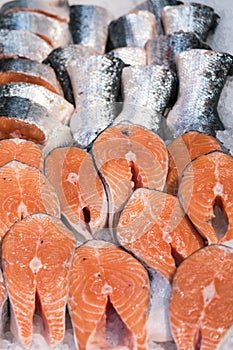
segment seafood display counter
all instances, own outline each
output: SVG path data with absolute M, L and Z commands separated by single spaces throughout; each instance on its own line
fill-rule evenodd
M 163 350 L 233 350 L 233 344 L 233 140 L 233 46 L 231 38 L 231 18 L 230 1 L 207 0 L 192 2 L 172 0 L 68 0 L 0 0 L 0 239 L 1 243 L 0 296 L 0 350 L 7 350 Z

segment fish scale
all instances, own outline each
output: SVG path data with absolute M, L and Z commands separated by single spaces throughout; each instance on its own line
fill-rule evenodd
M 68 68 L 68 72 L 71 80 L 76 107 L 76 109 L 71 118 L 70 123 L 71 130 L 77 145 L 82 148 L 88 147 L 98 135 L 101 132 L 111 124 L 118 112 L 119 107 L 118 98 L 120 86 L 121 72 L 124 64 L 120 59 L 106 55 L 99 55 L 71 62 Z
M 179 84 L 178 98 L 175 104 L 167 116 L 167 124 L 173 136 L 177 137 L 188 131 L 196 131 L 205 132 L 215 136 L 216 130 L 223 130 L 223 126 L 218 116 L 217 109 L 218 101 L 228 75 L 232 66 L 232 56 L 226 53 L 216 52 L 208 50 L 194 49 L 183 52 L 175 56 L 178 74 Z
M 176 85 L 176 79 L 174 74 L 168 69 L 158 65 L 156 66 L 127 67 L 123 69 L 122 78 L 122 91 L 124 99 L 122 112 L 118 115 L 114 121 L 114 125 L 123 121 L 128 121 L 134 124 L 142 126 L 158 134 L 163 138 L 164 138 L 167 132 L 166 121 L 163 116 L 164 112 L 170 101 Z

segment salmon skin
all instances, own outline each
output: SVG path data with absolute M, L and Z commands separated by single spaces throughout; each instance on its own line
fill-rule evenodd
M 232 192 L 232 178 L 233 158 L 229 155 L 219 151 L 216 151 L 199 157 L 188 164 L 183 173 L 178 193 L 183 207 L 187 214 L 202 236 L 206 238 L 209 244 L 220 243 L 233 240 L 232 217 L 232 208 L 231 204 Z
M 2 5 L 1 9 L 1 13 L 5 14 L 14 11 L 28 11 L 41 13 L 50 17 L 53 17 L 60 20 L 61 21 L 69 22 L 69 8 L 67 0 L 54 0 L 50 1 L 44 0 L 15 0 L 13 1 L 9 1 Z
M 107 42 L 108 32 L 108 26 L 110 22 L 113 18 L 112 14 L 110 13 L 104 8 L 98 6 L 86 5 L 74 5 L 70 7 L 70 20 L 69 24 L 70 30 L 74 44 L 82 45 L 91 47 L 99 54 L 104 54 Z
M 146 10 L 154 14 L 156 18 L 156 24 L 157 32 L 158 34 L 162 34 L 164 33 L 161 20 L 161 12 L 163 8 L 164 7 L 168 5 L 172 6 L 173 5 L 177 5 L 183 2 L 175 0 L 148 0 L 144 2 L 143 2 L 136 7 L 135 10 Z
M 147 187 L 162 190 L 165 184 L 167 174 L 168 158 L 166 147 L 162 139 L 156 134 L 141 126 L 135 125 L 128 123 L 123 123 L 108 128 L 103 132 L 99 136 L 93 143 L 92 152 L 96 167 L 102 179 L 107 194 L 108 202 L 108 210 L 109 214 L 108 225 L 111 229 L 115 227 L 115 222 L 125 203 L 134 190 L 140 187 Z M 114 228 L 111 232 L 114 240 Z
M 90 241 L 77 249 L 74 256 L 70 276 L 68 307 L 72 322 L 77 346 L 79 350 L 104 349 L 148 350 L 146 340 L 146 320 L 149 303 L 149 280 L 147 272 L 141 264 L 132 256 L 118 247 L 110 243 L 101 241 Z M 91 310 L 92 318 L 90 321 L 90 311 Z
M 172 331 L 178 350 L 209 349 L 207 350 L 220 349 L 230 349 L 230 347 L 221 347 L 220 343 L 232 326 L 233 322 L 233 285 L 232 281 L 233 265 L 233 249 L 222 245 L 212 245 L 199 250 L 186 259 L 178 268 L 173 281 L 170 302 L 170 322 Z M 190 306 L 192 311 L 190 313 Z
M 57 192 L 61 206 L 61 210 L 63 217 L 79 241 L 85 241 L 96 236 L 101 229 L 105 228 L 107 217 L 107 201 L 104 189 L 101 181 L 95 169 L 91 155 L 81 149 L 72 147 L 54 149 L 47 157 L 45 163 L 46 176 L 54 186 Z
M 69 44 L 72 40 L 70 35 L 69 28 L 67 23 L 63 23 L 53 18 L 48 17 L 43 14 L 23 11 L 18 11 L 5 14 L 0 17 L 0 29 L 17 30 L 21 30 L 31 32 L 35 34 L 45 41 L 53 47 L 57 47 L 63 45 Z
M 166 108 L 169 104 L 176 85 L 176 79 L 174 74 L 169 70 L 158 65 L 156 66 L 145 66 L 127 67 L 123 69 L 122 78 L 123 109 L 121 113 L 115 118 L 114 123 L 115 125 L 123 121 L 128 121 L 134 124 L 140 125 L 158 134 L 164 139 L 167 132 L 166 121 L 163 116 Z
M 37 304 L 44 321 L 45 327 L 44 336 L 50 345 L 54 346 L 63 340 L 65 333 L 65 317 L 68 289 L 68 285 L 70 268 L 75 246 L 75 241 L 71 233 L 59 219 L 45 214 L 40 213 L 29 216 L 11 227 L 4 239 L 2 246 L 2 256 L 3 268 L 7 290 L 9 296 L 11 311 L 11 331 L 23 346 L 28 347 L 31 345 L 33 329 L 33 318 Z
M 171 34 L 177 32 L 191 32 L 197 35 L 198 38 L 203 41 L 207 41 L 206 40 L 210 31 L 214 31 L 218 23 L 219 16 L 214 12 L 213 8 L 202 4 L 194 3 L 185 5 L 183 4 L 176 6 L 165 6 L 162 10 L 161 14 L 163 27 L 166 35 Z
M 4 333 L 7 320 L 7 295 L 4 281 L 1 269 L 0 271 L 0 336 L 2 339 L 3 333 Z
M 53 68 L 56 73 L 57 78 L 60 83 L 64 93 L 65 98 L 71 103 L 75 105 L 72 88 L 69 75 L 67 71 L 68 65 L 73 61 L 81 59 L 87 58 L 92 55 L 95 55 L 96 52 L 91 48 L 86 46 L 71 44 L 70 45 L 59 47 L 53 50 L 43 62 L 49 65 Z
M 52 46 L 51 46 L 46 42 L 42 39 L 32 33 L 20 30 L 14 30 L 0 29 L 0 58 L 9 57 L 18 57 L 25 58 L 36 61 L 41 62 L 45 59 L 52 50 Z
M 50 114 L 48 112 L 46 108 L 33 102 L 28 99 L 15 96 L 10 97 L 1 97 L 0 102 L 0 140 L 7 138 L 22 138 L 45 146 L 48 141 L 50 133 L 59 126 L 60 123 Z
M 135 11 L 130 13 L 113 20 L 109 25 L 109 39 L 108 48 L 113 49 L 123 47 L 138 47 L 143 48 L 147 41 L 154 38 L 156 34 L 156 21 L 155 16 L 151 13 L 147 11 Z
M 125 65 L 146 65 L 146 53 L 144 49 L 143 48 L 131 47 L 120 47 L 122 48 L 115 49 L 108 52 L 108 55 L 111 55 L 115 57 L 119 58 L 123 61 Z
M 102 131 L 111 124 L 116 116 L 119 112 L 118 98 L 119 94 L 121 79 L 121 74 L 124 64 L 120 59 L 106 55 L 99 55 L 71 62 L 68 68 L 68 72 L 71 80 L 74 95 L 76 110 L 73 114 L 70 123 L 70 127 L 77 145 L 79 148 L 87 148 Z
M 0 238 L 2 239 L 10 227 L 15 223 L 32 214 L 40 212 L 47 213 L 60 218 L 60 207 L 57 195 L 53 187 L 43 174 L 38 169 L 15 160 L 13 160 L 1 167 L 0 170 L 1 202 L 3 203 L 4 209 L 0 214 L 1 221 L 0 230 Z
M 192 131 L 190 131 L 182 135 L 171 142 L 167 147 L 168 152 L 169 156 L 169 167 L 168 174 L 166 182 L 166 191 L 176 196 L 178 192 L 180 178 L 183 171 L 189 162 L 202 155 L 217 150 L 221 150 L 221 147 L 217 139 L 208 134 Z
M 178 99 L 172 109 L 168 114 L 167 119 L 167 124 L 173 136 L 177 137 L 188 131 L 195 131 L 204 132 L 215 136 L 216 130 L 223 130 L 224 127 L 218 116 L 217 109 L 218 101 L 228 75 L 231 69 L 233 60 L 231 54 L 216 52 L 208 50 L 194 49 L 182 52 L 176 55 L 176 61 L 179 83 Z
M 22 82 L 34 84 L 43 86 L 49 90 L 62 96 L 63 94 L 61 87 L 56 77 L 54 70 L 50 67 L 44 64 L 34 61 L 26 59 L 20 58 L 2 58 L 0 61 L 0 84 L 5 84 L 11 82 Z
M 42 86 L 37 85 L 28 83 L 14 82 L 16 83 L 11 83 L 0 85 L 0 97 L 19 97 L 27 99 L 33 102 L 46 108 L 47 112 L 55 117 L 59 122 L 67 124 L 69 121 L 74 111 L 74 106 L 67 101 L 61 96 L 54 93 L 50 91 L 46 88 Z
M 201 42 L 194 33 L 185 33 L 181 32 L 179 33 L 175 33 L 168 35 L 161 35 L 157 36 L 154 40 L 150 40 L 146 43 L 147 63 L 149 65 L 157 65 L 157 64 L 165 66 L 167 68 L 172 70 L 176 72 L 175 54 L 180 53 L 189 49 L 202 48 L 209 49 L 208 45 Z
M 20 162 L 25 163 L 32 166 L 38 168 L 43 173 L 44 159 L 43 154 L 39 146 L 34 143 L 30 141 L 14 138 L 16 139 L 5 139 L 0 141 L 0 167 L 7 163 L 13 160 L 16 160 Z

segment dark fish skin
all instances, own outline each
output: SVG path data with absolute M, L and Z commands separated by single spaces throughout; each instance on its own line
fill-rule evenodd
M 114 125 L 125 121 L 142 126 L 158 134 L 163 138 L 165 138 L 166 132 L 165 118 L 163 116 L 164 112 L 170 101 L 176 79 L 175 75 L 169 70 L 161 66 L 158 65 L 154 66 L 142 66 L 128 67 L 123 69 L 122 79 L 123 93 L 123 109 L 119 116 L 114 121 Z
M 26 59 L 20 58 L 2 58 L 0 61 L 0 84 L 5 84 L 11 82 L 25 82 L 32 83 L 44 86 L 49 89 L 49 90 L 62 96 L 63 94 L 61 87 L 56 77 L 55 73 L 53 69 L 47 65 L 41 63 Z
M 42 145 L 46 144 L 49 137 L 53 130 L 57 128 L 60 124 L 52 115 L 48 113 L 46 108 L 38 104 L 32 102 L 28 99 L 14 96 L 12 97 L 1 97 L 0 102 L 0 139 L 9 138 L 22 138 Z
M 109 25 L 109 31 L 108 50 L 123 47 L 139 47 L 143 48 L 148 40 L 155 38 L 156 34 L 156 21 L 155 17 L 151 12 L 145 11 L 135 11 L 122 16 L 112 21 Z
M 190 3 L 189 5 L 169 6 L 164 7 L 161 13 L 162 21 L 165 33 L 167 35 L 177 32 L 190 32 L 195 33 L 200 40 L 206 41 L 208 35 L 210 31 L 214 31 L 218 23 L 219 16 L 214 12 L 214 9 L 208 6 L 197 3 Z
M 179 86 L 178 98 L 175 104 L 167 116 L 167 124 L 173 136 L 177 137 L 188 131 L 195 131 L 204 132 L 214 136 L 217 130 L 225 130 L 218 116 L 217 109 L 217 105 L 224 85 L 233 63 L 233 57 L 226 53 L 216 52 L 208 50 L 196 49 L 192 49 L 175 55 L 178 74 Z
M 72 61 L 90 57 L 91 55 L 95 55 L 96 53 L 94 49 L 85 46 L 72 44 L 54 49 L 43 62 L 44 63 L 50 65 L 54 70 L 62 88 L 65 97 L 71 104 L 75 105 L 72 88 L 69 75 L 67 71 L 68 66 Z
M 51 17 L 57 18 L 58 20 L 66 22 L 69 22 L 69 8 L 67 0 L 54 0 L 50 1 L 46 0 L 12 0 L 14 1 L 9 1 L 2 5 L 0 12 L 4 14 L 4 13 L 8 13 L 14 11 L 29 11 L 41 13 Z
M 52 47 L 47 43 L 36 35 L 32 33 L 19 30 L 14 30 L 0 29 L 0 58 L 7 57 L 18 57 L 30 59 L 38 62 L 42 62 L 48 55 L 52 51 Z
M 53 115 L 55 119 L 64 124 L 68 124 L 72 114 L 74 112 L 74 108 L 72 104 L 71 104 L 61 96 L 50 91 L 43 86 L 39 86 L 35 84 L 33 84 L 22 82 L 11 82 L 6 84 L 0 85 L 0 98 L 5 97 L 16 96 L 24 98 L 29 99 L 33 102 L 41 105 L 46 108 L 49 114 Z
M 158 34 L 162 34 L 164 33 L 161 20 L 161 11 L 163 8 L 164 7 L 169 5 L 170 6 L 182 4 L 182 2 L 181 1 L 173 0 L 148 0 L 138 5 L 135 9 L 136 10 L 146 10 L 154 14 L 156 18 L 156 22 L 157 32 Z
M 42 15 L 44 14 L 22 11 L 16 11 L 5 14 L 0 17 L 0 27 L 1 29 L 29 31 L 37 35 L 41 38 L 48 42 L 51 46 L 56 47 L 64 45 L 71 43 L 71 37 L 68 25 L 67 23 L 63 23 L 53 18 Z
M 98 6 L 86 5 L 74 5 L 70 7 L 70 20 L 69 24 L 70 30 L 74 44 L 88 46 L 92 48 L 99 54 L 104 54 L 107 42 L 108 32 L 108 26 L 113 17 L 106 9 Z
M 76 110 L 72 116 L 70 122 L 71 131 L 73 134 L 78 146 L 82 148 L 88 147 L 98 135 L 102 131 L 112 123 L 118 112 L 118 97 L 120 88 L 121 74 L 124 64 L 120 59 L 106 55 L 97 55 L 85 59 L 74 61 L 69 65 L 68 70 L 71 80 L 76 106 Z
M 168 35 L 167 36 L 163 35 L 158 36 L 153 40 L 148 41 L 146 45 L 147 59 L 147 65 L 154 65 L 158 64 L 163 66 L 176 72 L 175 55 L 176 54 L 180 53 L 189 49 L 202 48 L 206 48 L 204 49 L 210 48 L 206 44 L 201 42 L 196 36 L 195 34 L 191 33 L 180 33 L 176 33 Z

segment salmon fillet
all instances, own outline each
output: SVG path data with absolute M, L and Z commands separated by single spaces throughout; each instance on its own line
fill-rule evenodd
M 67 299 L 69 274 L 71 262 L 75 246 L 75 240 L 71 233 L 59 219 L 42 213 L 32 215 L 17 223 L 9 230 L 3 241 L 2 248 L 2 261 L 7 290 L 9 296 L 11 309 L 11 330 L 23 346 L 29 347 L 32 341 L 33 325 L 33 318 L 37 302 L 43 319 L 45 328 L 44 335 L 50 345 L 54 346 L 63 340 L 65 332 L 65 315 Z
M 143 266 L 132 256 L 113 244 L 101 241 L 91 241 L 77 249 L 73 260 L 70 277 L 69 294 L 68 305 L 76 340 L 79 350 L 106 350 L 111 349 L 116 350 L 120 349 L 131 350 L 143 350 L 147 349 L 146 342 L 146 330 L 145 326 L 149 302 L 149 281 L 147 273 Z
M 186 259 L 178 268 L 173 281 L 170 303 L 170 322 L 172 331 L 178 350 L 194 350 L 201 349 L 210 350 L 225 349 L 219 346 L 220 342 L 233 325 L 233 282 L 232 278 L 233 270 L 233 249 L 222 245 L 212 245 L 199 250 Z
M 43 212 L 58 217 L 60 216 L 60 207 L 57 195 L 53 187 L 47 179 L 38 169 L 14 160 L 0 167 L 0 201 L 2 208 L 0 212 L 0 240 L 4 236 L 10 227 L 15 223 L 21 220 L 27 216 L 34 213 Z
M 199 157 L 188 165 L 184 170 L 178 194 L 183 207 L 190 219 L 203 237 L 206 238 L 209 244 L 225 242 L 233 239 L 233 190 L 233 180 L 232 176 L 233 170 L 233 158 L 229 155 L 219 151 L 216 151 Z

